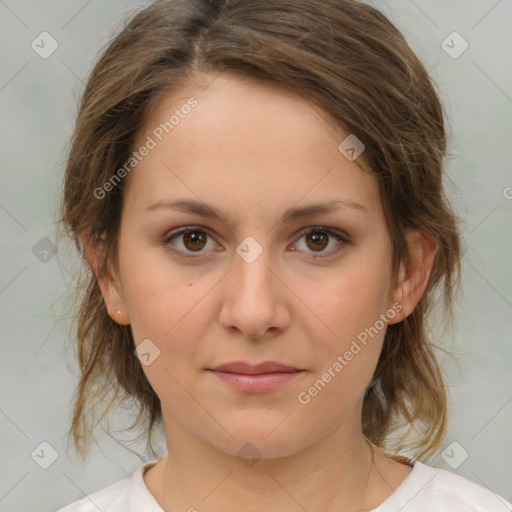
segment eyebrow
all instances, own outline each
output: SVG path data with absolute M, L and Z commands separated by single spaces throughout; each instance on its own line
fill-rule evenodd
M 340 209 L 348 208 L 361 213 L 369 213 L 368 209 L 360 203 L 346 199 L 336 199 L 329 202 L 312 204 L 302 207 L 293 207 L 286 210 L 283 214 L 279 222 L 284 223 L 290 222 L 297 219 L 322 214 L 330 213 Z M 163 208 L 188 212 L 207 218 L 216 219 L 229 226 L 229 221 L 221 211 L 213 206 L 198 200 L 188 199 L 179 199 L 172 201 L 157 201 L 148 206 L 144 211 L 152 211 Z

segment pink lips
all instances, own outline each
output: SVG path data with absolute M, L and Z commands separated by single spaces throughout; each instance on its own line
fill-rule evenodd
M 252 365 L 242 362 L 235 362 L 221 365 L 209 370 L 225 383 L 242 391 L 249 392 L 266 392 L 274 390 L 292 380 L 304 371 L 297 368 L 270 361 L 256 365 Z

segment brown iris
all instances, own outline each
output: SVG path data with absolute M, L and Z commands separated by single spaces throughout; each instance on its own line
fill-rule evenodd
M 183 240 L 185 245 L 189 250 L 193 251 L 197 251 L 203 249 L 206 242 L 207 234 L 200 232 L 195 232 L 191 231 L 193 232 L 188 232 L 183 234 Z
M 321 250 L 325 248 L 328 242 L 328 236 L 326 233 L 318 232 L 314 232 L 306 235 L 306 239 L 308 246 L 312 249 L 317 250 Z M 308 243 L 310 241 L 312 242 L 313 246 Z
M 199 251 L 204 248 L 207 240 L 207 235 L 204 233 L 196 231 L 183 233 L 183 241 L 188 250 L 193 251 Z M 326 233 L 320 232 L 314 232 L 306 235 L 306 240 L 309 248 L 316 251 L 321 251 L 327 246 L 329 237 Z

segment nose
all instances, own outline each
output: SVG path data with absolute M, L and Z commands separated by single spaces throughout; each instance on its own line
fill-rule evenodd
M 233 260 L 234 267 L 228 275 L 224 283 L 224 296 L 219 318 L 220 324 L 233 334 L 241 335 L 253 341 L 257 341 L 275 337 L 286 329 L 290 321 L 290 312 L 286 297 L 287 289 L 277 271 L 272 268 L 267 252 L 263 251 L 255 260 L 250 263 L 235 253 Z

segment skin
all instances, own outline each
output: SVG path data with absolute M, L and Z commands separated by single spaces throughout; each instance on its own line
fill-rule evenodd
M 403 308 L 388 324 L 402 321 L 414 308 L 425 290 L 436 250 L 431 240 L 413 231 L 408 236 L 413 261 L 409 269 L 401 266 L 396 287 L 391 278 L 391 242 L 386 225 L 376 178 L 364 170 L 364 154 L 351 162 L 337 149 L 347 134 L 324 112 L 289 91 L 224 72 L 211 82 L 212 76 L 184 91 L 163 97 L 139 135 L 136 147 L 192 95 L 199 104 L 140 162 L 127 178 L 119 243 L 119 268 L 103 278 L 100 285 L 109 314 L 118 324 L 130 324 L 136 345 L 149 338 L 161 353 L 144 371 L 162 404 L 168 454 L 144 475 L 146 485 L 164 511 L 236 511 L 349 511 L 374 508 L 390 496 L 411 471 L 411 467 L 395 461 L 375 446 L 375 465 L 361 427 L 363 396 L 375 369 L 387 329 L 383 328 L 306 406 L 298 402 L 298 394 L 312 386 L 363 331 L 399 302 Z M 272 392 L 247 394 L 225 384 L 205 368 L 240 360 L 255 364 L 267 360 L 277 361 L 305 370 L 293 380 Z M 278 222 L 285 209 L 342 198 L 360 203 L 367 211 L 344 207 L 330 213 Z M 164 207 L 145 211 L 153 202 L 179 199 L 198 199 L 223 211 L 226 222 Z M 179 234 L 166 244 L 162 242 L 171 231 L 182 226 L 202 227 L 211 235 L 195 245 Z M 327 236 L 325 247 L 301 231 L 323 225 L 350 236 L 348 244 Z M 264 251 L 250 264 L 237 254 L 236 248 L 249 235 L 254 238 Z M 257 447 L 261 458 L 251 468 L 243 464 L 236 454 L 248 441 Z M 172 252 L 168 248 L 186 253 L 199 256 L 191 259 Z M 89 246 L 88 257 L 94 264 L 97 256 Z

